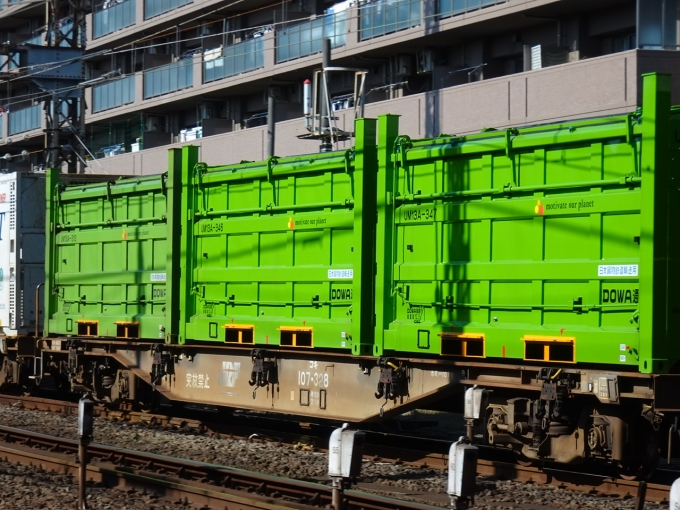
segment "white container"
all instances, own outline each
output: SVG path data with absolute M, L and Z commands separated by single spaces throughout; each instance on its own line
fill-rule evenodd
M 35 289 L 45 278 L 44 265 L 45 243 L 45 175 L 33 173 L 11 173 L 0 175 L 0 336 L 11 337 L 35 332 L 36 316 Z M 40 293 L 41 304 L 38 322 L 41 327 L 44 314 L 42 303 L 43 289 Z

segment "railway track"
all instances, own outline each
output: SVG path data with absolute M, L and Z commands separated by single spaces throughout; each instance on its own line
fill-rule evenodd
M 606 474 L 576 472 L 548 467 L 528 467 L 509 462 L 483 458 L 478 461 L 478 474 L 489 478 L 535 484 L 551 485 L 570 490 L 602 495 L 632 498 L 638 496 L 639 482 L 622 480 Z M 270 442 L 294 444 L 300 441 L 300 434 L 265 431 L 257 432 L 250 428 L 216 426 L 199 420 L 130 411 L 111 411 L 99 405 L 95 411 L 99 417 L 111 420 L 145 424 L 164 428 L 189 430 L 196 433 L 224 435 L 233 438 L 247 439 L 254 442 Z M 383 443 L 390 442 L 386 434 L 369 434 L 364 454 L 367 461 L 402 464 L 431 469 L 446 469 L 447 459 L 446 454 L 371 444 L 371 437 L 382 437 Z M 33 409 L 77 416 L 77 404 L 40 398 L 0 395 L 0 404 L 19 406 L 29 410 Z M 668 499 L 670 485 L 680 474 L 672 470 L 659 469 L 651 482 L 646 485 L 646 501 L 661 502 Z M 125 457 L 129 468 L 142 470 L 149 461 L 138 461 L 133 457 Z M 211 486 L 224 485 L 217 475 L 210 476 L 200 475 L 199 480 L 207 480 Z M 110 458 L 102 454 L 95 457 L 109 463 Z M 170 474 L 180 468 L 160 468 Z M 262 484 L 253 482 L 247 486 L 252 490 Z M 314 501 L 323 501 L 322 496 L 311 495 Z M 483 448 L 482 456 L 493 450 Z M 401 444 L 409 438 L 401 438 Z M 273 490 L 274 494 L 286 494 Z M 266 483 L 267 491 L 272 490 Z M 317 448 L 323 453 L 325 448 Z M 158 459 L 151 464 L 159 464 Z M 269 492 L 261 496 L 268 497 Z M 187 473 L 194 473 L 191 468 Z
M 329 506 L 332 501 L 331 487 L 325 485 L 261 474 L 182 459 L 97 444 L 93 443 L 88 446 L 89 463 L 87 469 L 87 478 L 95 482 L 144 490 L 155 489 L 169 499 L 188 499 L 195 505 L 249 509 L 260 508 L 319 508 Z M 8 427 L 0 426 L 0 455 L 13 462 L 30 463 L 48 470 L 58 470 L 76 475 L 80 466 L 75 460 L 78 450 L 78 441 Z M 344 494 L 345 508 L 359 508 L 369 510 L 431 510 L 437 507 L 349 490 Z

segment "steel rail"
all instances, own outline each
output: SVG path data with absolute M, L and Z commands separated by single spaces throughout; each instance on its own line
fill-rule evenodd
M 583 472 L 569 471 L 565 468 L 524 466 L 515 463 L 484 459 L 479 459 L 477 469 L 478 475 L 504 480 L 551 485 L 575 491 L 627 497 L 636 497 L 640 482 L 619 479 L 614 476 Z M 409 465 L 422 468 L 447 469 L 447 455 L 440 453 L 430 453 L 409 449 L 370 444 L 370 431 L 369 442 L 364 449 L 364 458 L 369 461 Z M 178 429 L 187 428 L 195 430 L 199 433 L 216 432 L 210 424 L 195 420 L 129 411 L 112 411 L 98 405 L 95 410 L 96 415 L 106 419 L 131 423 L 143 423 L 148 425 Z M 32 397 L 24 397 L 0 395 L 0 404 L 11 405 L 19 404 L 26 409 L 37 409 L 69 415 L 77 416 L 77 404 Z M 676 478 L 680 478 L 680 472 L 659 468 L 647 488 L 646 500 L 659 502 L 668 500 L 670 486 Z M 263 435 L 253 434 L 254 430 L 250 428 L 236 427 L 229 436 L 247 438 L 254 442 L 266 442 L 271 439 L 267 433 Z M 276 440 L 284 443 L 295 442 L 288 434 L 277 433 Z M 74 445 L 73 454 L 77 451 L 77 443 L 73 441 Z M 485 450 L 496 451 L 498 449 L 481 447 Z M 40 440 L 36 436 L 35 445 L 40 444 Z M 325 453 L 324 447 L 317 450 Z M 406 440 L 409 436 L 404 436 L 400 439 Z M 0 437 L 4 427 L 0 427 Z M 392 441 L 399 444 L 405 441 Z
M 183 459 L 91 443 L 88 447 L 88 477 L 98 482 L 123 480 L 126 485 L 141 488 L 158 487 L 166 498 L 169 492 L 173 497 L 188 498 L 195 504 L 233 503 L 243 508 L 316 508 L 330 505 L 332 501 L 331 486 L 262 474 Z M 5 458 L 20 462 L 36 464 L 46 469 L 56 469 L 74 472 L 80 467 L 73 460 L 78 450 L 78 441 L 47 435 L 10 427 L 0 426 L 0 438 L 6 445 L 0 445 L 0 451 Z M 345 508 L 371 510 L 432 510 L 437 507 L 349 490 L 344 493 Z
M 580 472 L 575 472 L 557 468 L 541 467 L 528 467 L 505 462 L 478 460 L 477 474 L 500 479 L 507 479 L 521 482 L 550 485 L 569 490 L 589 493 L 594 495 L 607 496 L 616 495 L 626 498 L 635 498 L 641 482 L 618 479 L 611 476 Z M 665 483 L 648 483 L 645 499 L 651 502 L 659 502 L 668 501 L 670 488 L 670 482 L 667 486 Z

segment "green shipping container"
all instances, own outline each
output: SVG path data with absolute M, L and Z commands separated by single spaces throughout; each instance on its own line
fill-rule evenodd
M 146 338 L 164 341 L 168 324 L 166 314 L 166 264 L 170 255 L 168 235 L 168 174 L 148 177 L 129 178 L 92 183 L 64 184 L 59 180 L 72 180 L 72 176 L 61 176 L 57 170 L 49 170 L 47 176 L 46 311 L 45 336 L 74 335 L 84 337 Z
M 270 345 L 306 349 L 336 349 L 356 355 L 442 357 L 455 361 L 510 361 L 542 365 L 588 363 L 652 373 L 666 373 L 680 358 L 674 335 L 680 325 L 678 241 L 672 229 L 680 216 L 677 166 L 680 113 L 670 109 L 670 76 L 646 75 L 642 110 L 628 115 L 425 140 L 398 136 L 398 117 L 385 116 L 357 121 L 356 147 L 348 151 L 214 167 L 198 163 L 198 148 L 171 149 L 167 175 L 127 179 L 112 183 L 63 186 L 56 171 L 48 175 L 47 312 L 46 334 L 156 339 L 182 344 L 199 341 L 245 348 Z
M 382 291 L 374 354 L 386 352 L 441 356 L 472 361 L 509 359 L 548 364 L 589 363 L 636 367 L 643 373 L 666 372 L 680 359 L 680 347 L 675 337 L 679 324 L 678 236 L 673 232 L 680 219 L 678 152 L 680 115 L 670 109 L 670 76 L 646 75 L 642 111 L 622 116 L 483 133 L 478 135 L 417 141 L 397 136 L 393 120 L 382 120 L 379 154 L 395 149 L 384 162 L 392 176 L 379 200 L 383 201 L 378 237 L 379 263 L 378 286 Z
M 377 175 L 376 120 L 360 120 L 357 124 L 357 147 L 347 151 L 288 158 L 271 158 L 267 161 L 216 167 L 196 164 L 197 148 L 183 148 L 182 241 L 181 248 L 187 259 L 179 280 L 188 283 L 177 287 L 182 318 L 179 333 L 180 342 L 196 340 L 245 347 L 273 345 L 305 349 L 319 348 L 342 349 L 358 354 L 373 351 L 373 289 L 376 181 Z

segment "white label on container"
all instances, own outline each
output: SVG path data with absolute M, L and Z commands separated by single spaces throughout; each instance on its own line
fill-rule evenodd
M 606 277 L 611 276 L 638 276 L 638 264 L 631 264 L 627 265 L 598 265 L 598 276 L 602 276 Z
M 166 281 L 166 273 L 152 273 L 150 276 L 150 280 L 153 281 Z
M 620 362 L 626 362 L 626 355 L 620 355 Z
M 620 348 L 619 346 L 620 351 L 627 351 L 628 349 L 626 345 L 627 344 L 620 344 Z
M 328 269 L 328 279 L 353 279 L 353 269 Z

